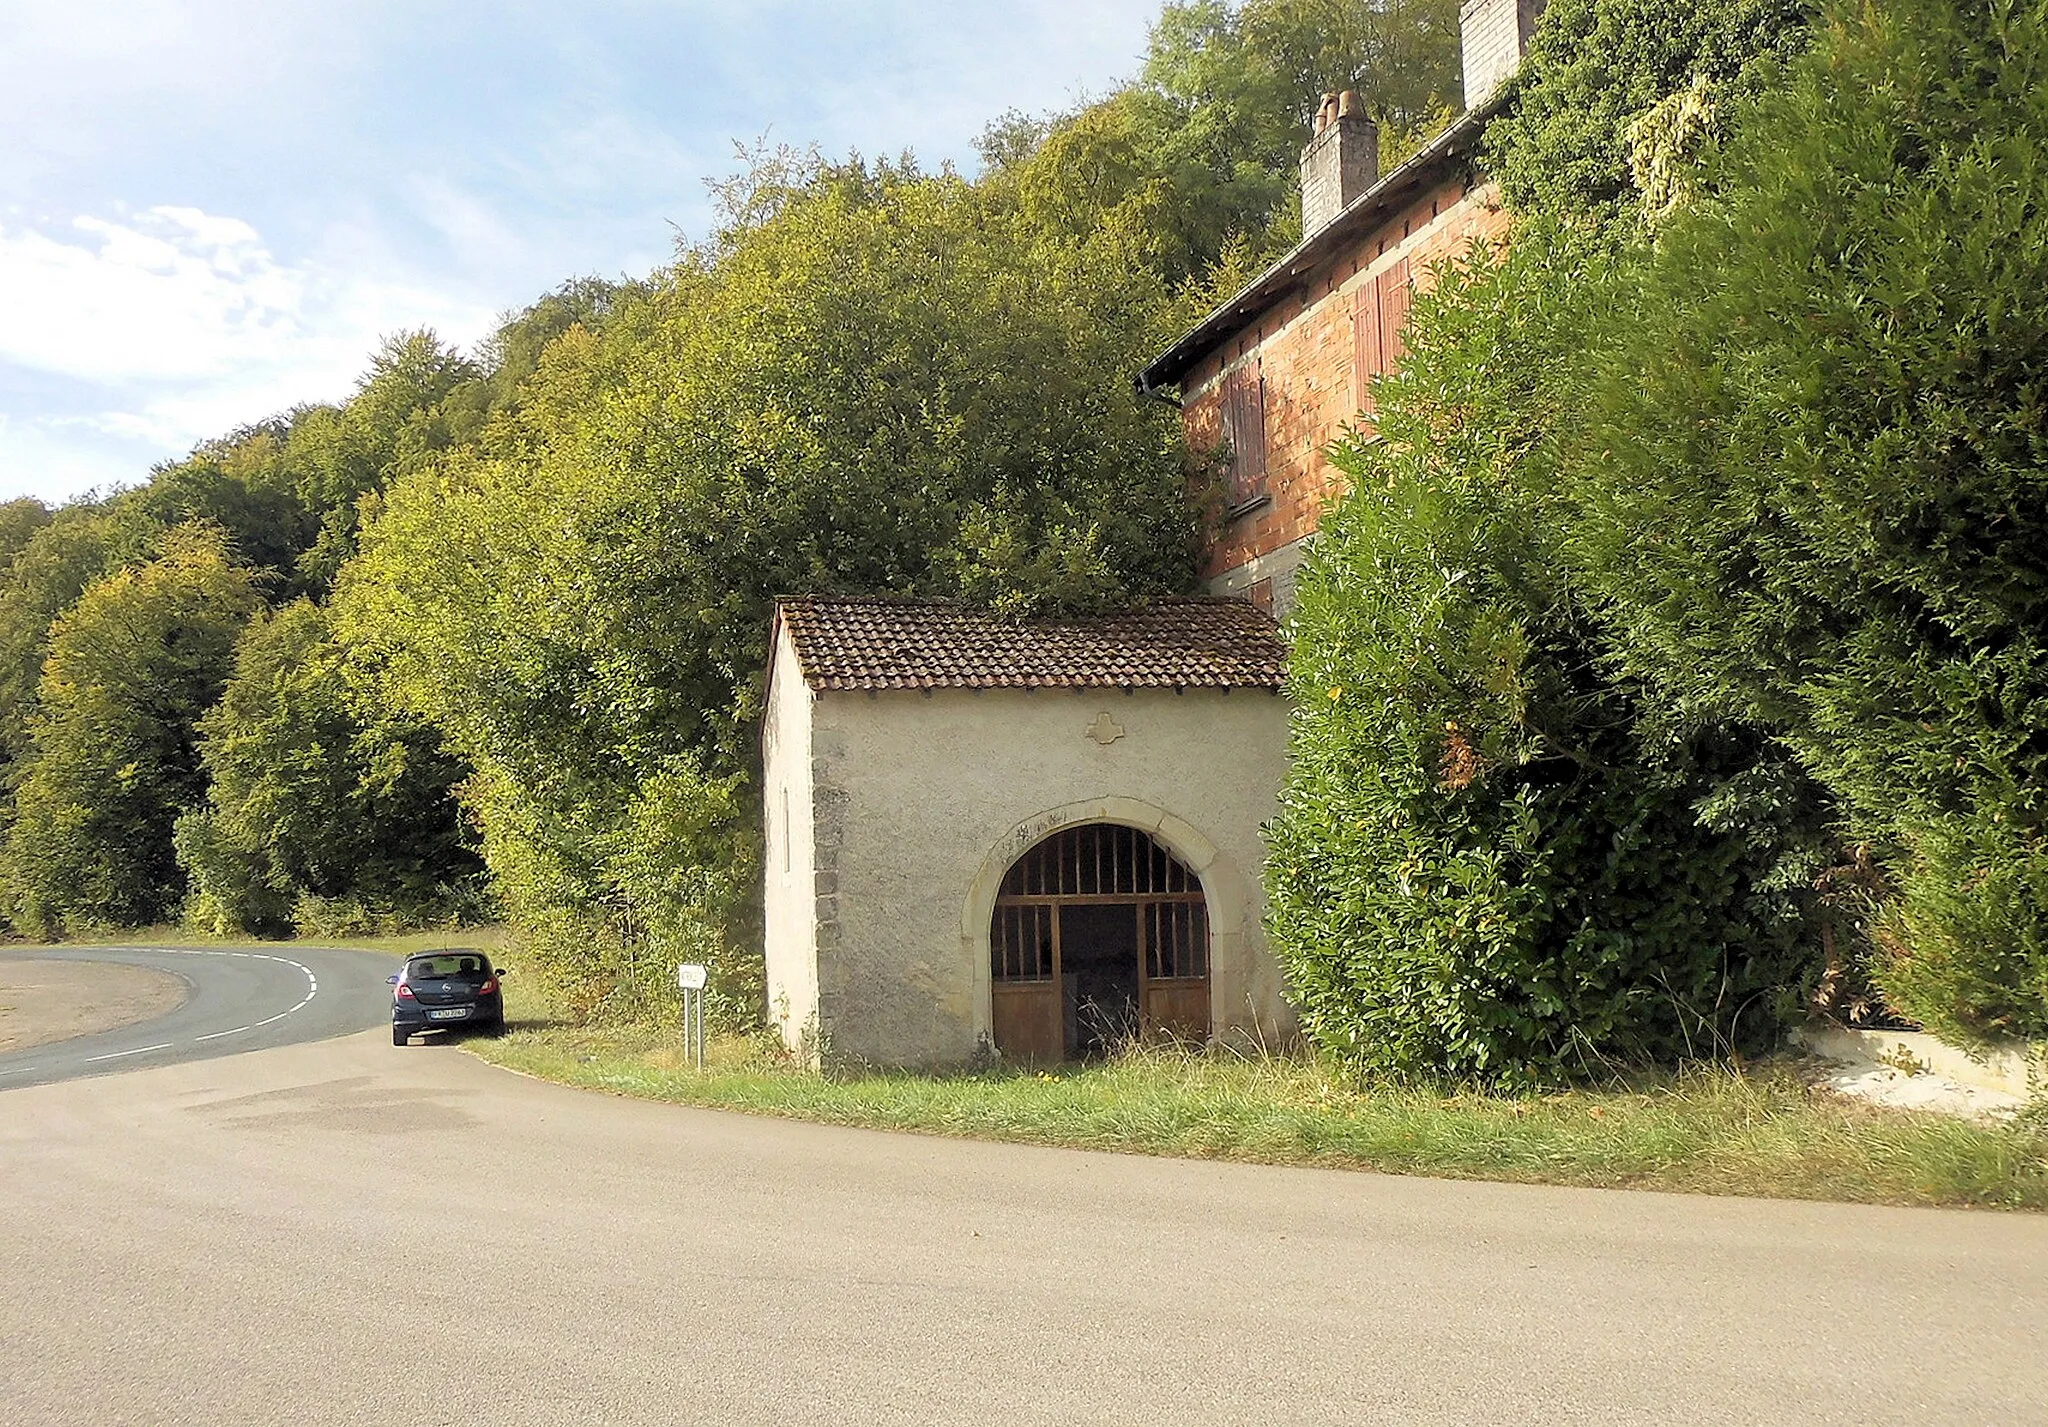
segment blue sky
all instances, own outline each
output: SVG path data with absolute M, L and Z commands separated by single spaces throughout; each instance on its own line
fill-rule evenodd
M 497 316 L 575 274 L 644 274 L 711 222 L 704 181 L 733 171 L 733 143 L 756 140 L 973 163 L 972 139 L 1003 110 L 1059 107 L 1135 73 L 1158 0 L 1008 0 L 1004 3 L 742 3 L 738 0 L 498 0 L 0 0 L 0 499 L 28 493 L 50 501 L 146 477 L 152 463 L 298 402 L 345 396 L 381 334 L 424 324 L 465 345 L 483 335 Z

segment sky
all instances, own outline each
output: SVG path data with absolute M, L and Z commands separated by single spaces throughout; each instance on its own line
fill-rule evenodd
M 735 143 L 818 144 L 829 154 L 903 152 L 973 170 L 975 136 L 998 114 L 1063 107 L 1135 74 L 1159 0 L 846 0 L 494 0 L 0 0 L 0 500 L 28 494 L 52 503 L 147 479 L 151 467 L 207 439 L 301 403 L 346 397 L 383 335 L 426 326 L 465 347 L 485 336 L 499 317 L 576 275 L 643 276 L 713 223 L 706 182 L 735 171 Z

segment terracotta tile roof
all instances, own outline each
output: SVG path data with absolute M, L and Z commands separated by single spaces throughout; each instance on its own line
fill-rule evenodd
M 947 602 L 885 597 L 798 596 L 778 601 L 777 619 L 789 629 L 807 685 L 814 689 L 1105 687 L 1200 687 L 1280 689 L 1284 681 L 1285 647 L 1272 618 L 1242 600 L 1172 597 L 1123 613 L 1010 623 Z

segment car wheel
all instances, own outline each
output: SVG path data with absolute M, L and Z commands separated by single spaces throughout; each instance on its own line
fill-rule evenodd
M 393 1046 L 403 1047 L 408 1045 L 410 1040 L 410 1033 L 400 1027 L 394 1027 L 392 1031 Z

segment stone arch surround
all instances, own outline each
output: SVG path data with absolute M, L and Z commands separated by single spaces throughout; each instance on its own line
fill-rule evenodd
M 1067 803 L 1044 811 L 1013 826 L 986 854 L 966 896 L 960 929 L 963 946 L 974 970 L 974 1030 L 981 1043 L 993 1045 L 991 932 L 996 900 L 1009 869 L 1028 850 L 1050 836 L 1077 825 L 1097 823 L 1124 825 L 1147 833 L 1198 875 L 1207 905 L 1210 930 L 1211 1032 L 1226 1021 L 1225 1009 L 1241 1007 L 1251 1015 L 1251 972 L 1246 921 L 1256 903 L 1242 870 L 1196 827 L 1166 809 L 1129 797 L 1108 797 Z

